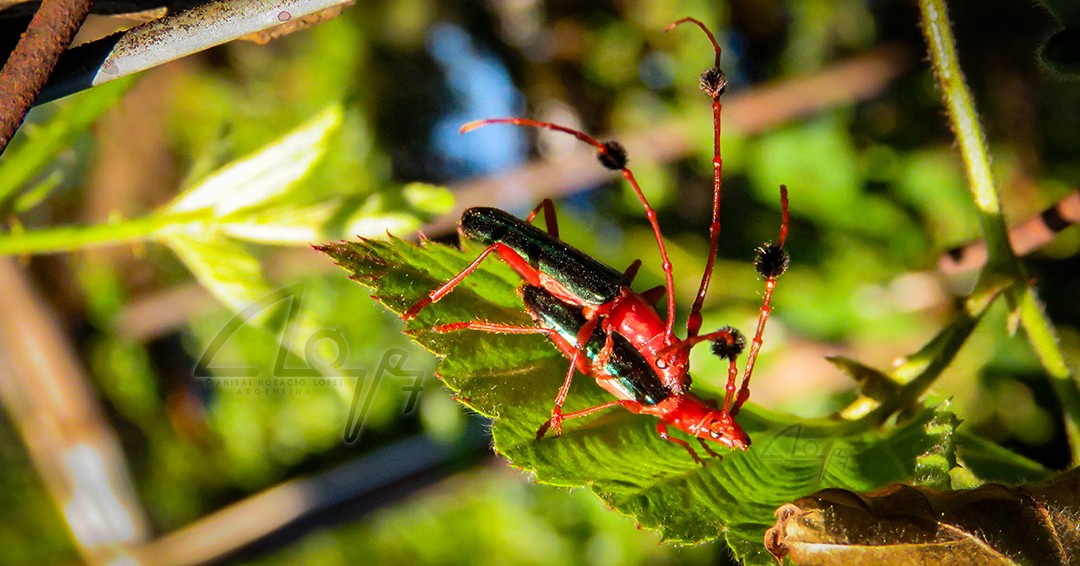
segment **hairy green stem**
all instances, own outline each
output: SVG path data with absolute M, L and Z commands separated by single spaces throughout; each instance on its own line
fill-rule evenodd
M 973 198 L 978 210 L 981 228 L 987 241 L 989 257 L 987 268 L 1010 273 L 1014 271 L 1011 266 L 1015 261 L 1008 239 L 997 192 L 992 178 L 984 134 L 977 116 L 972 98 L 959 65 L 944 0 L 920 0 L 922 26 L 929 46 L 934 69 L 943 93 L 945 105 L 959 144 Z
M 1020 323 L 1026 334 L 1033 350 L 1051 378 L 1051 382 L 1065 412 L 1065 429 L 1073 449 L 1071 462 L 1073 466 L 1080 466 L 1080 391 L 1061 350 L 1052 323 L 1042 307 L 1034 288 L 1021 281 L 1016 287 L 1022 294 L 1020 298 Z
M 929 46 L 934 69 L 943 93 L 945 105 L 958 141 L 988 250 L 988 262 L 980 276 L 981 285 L 1003 276 L 1017 282 L 1006 291 L 1011 307 L 1018 310 L 1021 324 L 1034 351 L 1049 374 L 1066 414 L 1066 424 L 1073 450 L 1074 465 L 1080 462 L 1080 391 L 1070 373 L 1050 320 L 1043 311 L 1032 288 L 1027 284 L 1028 278 L 1012 250 L 996 189 L 992 178 L 984 135 L 969 91 L 960 68 L 944 0 L 919 0 L 922 28 Z

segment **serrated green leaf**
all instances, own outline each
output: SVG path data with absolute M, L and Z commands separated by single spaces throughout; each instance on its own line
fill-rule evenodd
M 917 485 L 939 489 L 948 489 L 951 485 L 950 471 L 957 466 L 956 453 L 955 432 L 960 420 L 950 409 L 950 403 L 946 401 L 934 409 L 933 418 L 927 423 L 925 430 L 929 438 L 935 441 L 928 451 L 918 456 L 916 460 L 915 481 Z
M 297 182 L 306 175 L 326 151 L 328 139 L 341 123 L 343 115 L 340 105 L 333 105 L 276 142 L 251 155 L 223 167 L 177 197 L 168 207 L 172 212 L 192 212 L 202 210 L 212 210 L 215 216 L 221 217 L 262 206 L 284 197 Z
M 496 450 L 509 458 L 514 466 L 533 471 L 540 482 L 565 486 L 587 486 L 617 511 L 633 516 L 642 526 L 659 530 L 666 539 L 693 543 L 723 536 L 741 558 L 755 564 L 771 561 L 761 543 L 777 505 L 827 487 L 863 490 L 912 477 L 916 457 L 934 446 L 925 428 L 933 413 L 926 411 L 900 426 L 885 430 L 867 429 L 851 423 L 799 420 L 748 406 L 738 418 L 755 442 L 747 452 L 731 452 L 701 468 L 679 447 L 656 436 L 656 419 L 615 410 L 565 423 L 561 437 L 535 441 L 536 430 L 549 417 L 556 391 L 564 378 L 569 363 L 547 339 L 534 335 L 500 335 L 469 331 L 438 334 L 427 329 L 436 324 L 475 319 L 531 326 L 515 291 L 521 280 L 499 261 L 486 261 L 466 281 L 441 301 L 423 310 L 409 326 L 409 333 L 418 342 L 444 358 L 437 372 L 462 403 L 492 419 Z M 394 240 L 331 244 L 317 247 L 350 273 L 354 280 L 375 290 L 374 297 L 398 314 L 458 271 L 477 255 L 475 250 L 458 251 L 438 244 L 415 245 Z M 612 398 L 591 380 L 580 376 L 574 380 L 564 409 L 569 411 L 594 406 Z

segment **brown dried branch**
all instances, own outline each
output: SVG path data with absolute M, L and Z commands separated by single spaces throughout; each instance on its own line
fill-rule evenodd
M 68 46 L 88 14 L 91 6 L 91 0 L 45 0 L 34 16 L 15 49 L 0 72 L 0 153 L 2 153 L 21 124 L 32 104 L 54 69 L 60 56 Z
M 165 8 L 171 11 L 179 9 L 186 9 L 198 4 L 206 3 L 211 0 L 95 0 L 90 13 L 107 15 L 133 13 L 160 8 Z M 0 18 L 9 18 L 28 17 L 38 9 L 42 2 L 35 0 L 0 0 Z
M 1080 190 L 1074 190 L 1065 197 L 1040 213 L 1010 228 L 1008 233 L 1009 239 L 1018 256 L 1024 256 L 1050 242 L 1057 234 L 1070 226 L 1080 223 Z M 988 255 L 985 241 L 980 241 L 950 250 L 939 260 L 939 270 L 948 275 L 974 270 L 983 266 L 986 262 Z
M 0 401 L 23 441 L 32 462 L 59 515 L 66 520 L 76 548 L 85 562 L 95 564 L 115 562 L 125 547 L 143 542 L 150 533 L 150 527 L 136 495 L 118 437 L 107 420 L 74 348 L 49 305 L 34 288 L 25 270 L 10 258 L 0 258 L 0 361 Z

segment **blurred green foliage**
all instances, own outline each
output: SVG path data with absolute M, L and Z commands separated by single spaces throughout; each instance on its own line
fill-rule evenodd
M 264 46 L 234 43 L 155 72 L 151 94 L 118 82 L 36 110 L 0 161 L 0 208 L 13 234 L 77 224 L 105 225 L 98 202 L 136 220 L 235 162 L 269 147 L 331 106 L 341 114 L 310 171 L 289 188 L 291 213 L 332 201 L 335 213 L 318 226 L 326 239 L 355 237 L 352 218 L 369 219 L 365 234 L 409 233 L 450 205 L 435 185 L 458 181 L 428 138 L 435 120 L 461 107 L 428 50 L 432 25 L 454 23 L 505 66 L 529 116 L 545 118 L 561 108 L 590 132 L 639 131 L 672 118 L 694 120 L 693 154 L 669 165 L 630 158 L 669 238 L 682 317 L 704 264 L 712 133 L 707 100 L 697 90 L 697 75 L 712 59 L 705 40 L 693 32 L 660 32 L 679 16 L 696 15 L 719 32 L 733 93 L 816 70 L 891 41 L 925 53 L 910 3 L 854 0 L 596 3 L 443 3 L 411 0 L 356 5 L 339 18 Z M 141 501 L 157 534 L 169 533 L 276 483 L 360 457 L 411 435 L 424 434 L 448 446 L 462 443 L 471 422 L 432 374 L 435 360 L 400 335 L 401 322 L 304 246 L 293 249 L 222 238 L 214 216 L 205 264 L 233 274 L 242 297 L 229 309 L 207 297 L 190 270 L 191 257 L 154 245 L 30 261 L 50 297 L 79 334 L 79 349 L 124 446 Z M 793 269 L 780 281 L 753 396 L 772 410 L 825 416 L 853 399 L 853 384 L 812 364 L 837 351 L 879 368 L 914 350 L 948 322 L 966 282 L 934 273 L 942 251 L 979 235 L 962 170 L 928 70 L 920 65 L 875 100 L 817 113 L 755 136 L 724 129 L 725 182 L 720 257 L 705 315 L 708 324 L 751 328 L 759 306 L 760 284 L 750 262 L 754 246 L 776 237 L 779 183 L 791 188 Z M 720 544 L 686 549 L 663 544 L 583 491 L 531 486 L 521 473 L 470 471 L 365 517 L 345 519 L 256 558 L 263 563 L 448 562 L 714 563 L 728 556 Z M 1010 220 L 1036 213 L 1075 186 L 1080 135 L 1076 87 L 1039 73 L 1036 53 L 1054 20 L 1026 2 L 951 5 L 963 62 L 985 121 L 1004 204 Z M 934 387 L 960 417 L 961 460 L 982 473 L 1003 460 L 992 440 L 1055 469 L 1069 462 L 1057 400 L 1022 339 L 1010 335 L 1003 307 L 994 307 Z M 390 377 L 376 395 L 359 444 L 341 442 L 355 389 L 352 382 L 306 383 L 279 395 L 233 387 L 197 362 L 245 303 L 294 284 L 303 291 L 291 339 L 283 347 L 284 315 L 238 329 L 217 353 L 216 367 L 248 367 L 270 376 L 279 355 L 301 367 L 319 331 L 332 331 L 348 346 L 342 367 L 373 368 L 391 347 L 409 351 L 406 365 L 428 375 L 418 409 L 404 415 L 409 378 Z M 39 483 L 13 426 L 0 418 L 1 563 L 55 563 L 75 558 L 64 522 Z M 615 182 L 559 204 L 562 237 L 619 269 L 641 257 L 640 289 L 662 282 L 652 236 L 636 201 Z M 121 98 L 162 110 L 163 153 L 170 161 L 141 198 L 110 200 L 112 178 L 93 180 L 105 157 L 93 120 L 131 120 L 105 112 Z M 1080 359 L 1080 314 L 1074 294 L 1080 283 L 1080 238 L 1073 229 L 1028 262 L 1070 360 Z M 723 365 L 701 350 L 694 355 L 695 390 L 715 397 Z M 131 330 L 145 315 L 148 296 L 163 319 L 147 335 Z M 535 198 L 519 194 L 515 212 L 529 210 Z
M 714 564 L 713 550 L 707 547 L 662 545 L 658 536 L 635 529 L 631 520 L 609 510 L 587 490 L 539 489 L 521 481 L 513 471 L 478 470 L 446 482 L 437 491 L 420 494 L 394 508 L 381 511 L 362 523 L 309 537 L 292 548 L 271 557 L 254 560 L 252 564 L 294 564 L 300 562 L 327 564 L 388 563 L 429 564 L 474 564 L 480 561 L 497 564 L 650 564 L 666 562 L 685 564 Z

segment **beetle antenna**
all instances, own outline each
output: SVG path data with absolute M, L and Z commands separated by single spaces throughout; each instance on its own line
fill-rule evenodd
M 620 171 L 623 177 L 628 181 L 645 210 L 646 216 L 655 235 L 662 261 L 662 267 L 665 277 L 665 289 L 667 297 L 667 310 L 666 335 L 668 343 L 674 341 L 675 298 L 673 292 L 673 278 L 672 267 L 658 223 L 656 214 L 646 198 L 631 170 L 627 167 L 628 159 L 626 152 L 622 145 L 615 141 L 602 142 L 581 131 L 552 123 L 517 117 L 478 120 L 467 123 L 460 128 L 460 133 L 465 133 L 490 124 L 509 124 L 517 126 L 547 129 L 569 134 L 597 149 L 599 161 L 608 169 Z
M 703 71 L 700 80 L 700 87 L 712 100 L 714 131 L 714 148 L 713 165 L 714 169 L 712 218 L 709 230 L 710 246 L 706 264 L 697 294 L 687 321 L 687 332 L 690 337 L 697 335 L 702 325 L 701 311 L 710 282 L 718 249 L 719 235 L 721 229 L 719 217 L 722 179 L 722 163 L 720 143 L 721 129 L 721 109 L 720 96 L 726 91 L 727 79 L 720 67 L 721 49 L 713 34 L 703 22 L 690 17 L 678 20 L 667 27 L 666 32 L 683 23 L 692 23 L 699 27 L 706 35 L 714 47 L 715 55 L 714 66 Z
M 743 377 L 743 381 L 734 408 L 733 415 L 744 404 L 749 396 L 749 383 L 762 342 L 762 335 L 771 311 L 771 300 L 777 278 L 785 272 L 789 264 L 789 257 L 783 246 L 786 240 L 789 225 L 788 194 L 786 185 L 780 185 L 782 221 L 777 243 L 767 243 L 756 250 L 755 268 L 765 280 L 765 290 L 755 335 L 751 342 Z

